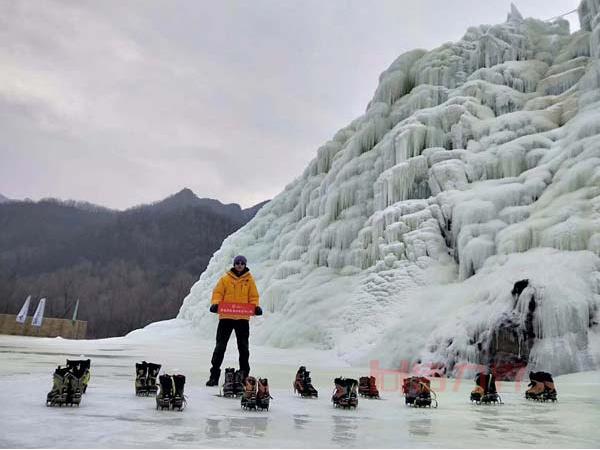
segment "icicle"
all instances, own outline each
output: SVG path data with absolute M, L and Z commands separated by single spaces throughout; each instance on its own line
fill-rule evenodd
M 600 14 L 595 17 L 595 23 L 594 27 L 590 36 L 590 56 L 594 58 L 600 58 Z
M 582 30 L 592 31 L 593 26 L 593 22 L 596 17 L 600 14 L 600 2 L 597 0 L 582 0 L 578 7 L 578 12 L 580 25 Z
M 550 76 L 540 81 L 538 85 L 538 90 L 544 95 L 558 95 L 566 91 L 575 85 L 584 74 L 586 70 L 584 67 L 578 67 L 561 73 L 559 74 Z

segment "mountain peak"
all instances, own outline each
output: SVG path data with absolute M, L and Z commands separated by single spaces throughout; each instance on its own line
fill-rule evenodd
M 190 188 L 184 188 L 177 193 L 167 197 L 156 204 L 169 208 L 177 208 L 189 206 L 194 206 L 198 204 L 200 200 L 194 193 Z
M 203 207 L 225 215 L 236 216 L 240 215 L 242 212 L 240 205 L 236 203 L 224 204 L 219 200 L 208 198 L 199 198 L 190 188 L 183 188 L 181 191 L 149 206 L 158 206 L 160 210 L 165 210 L 169 211 L 189 207 Z
M 194 192 L 190 189 L 186 187 L 182 189 L 182 190 L 171 196 L 168 198 L 175 198 L 187 200 L 191 200 L 193 201 L 198 199 L 198 198 Z

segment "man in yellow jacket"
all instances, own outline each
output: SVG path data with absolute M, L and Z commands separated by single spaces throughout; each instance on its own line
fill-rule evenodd
M 262 310 L 259 305 L 259 295 L 253 278 L 247 266 L 247 259 L 241 255 L 237 255 L 233 261 L 233 267 L 221 277 L 213 291 L 210 309 L 212 313 L 218 313 L 218 306 L 221 302 L 226 303 L 249 304 L 254 305 L 254 315 L 262 315 Z M 243 378 L 250 373 L 249 360 L 249 322 L 250 316 L 238 315 L 219 314 L 219 322 L 216 335 L 216 344 L 211 361 L 210 377 L 206 384 L 208 386 L 214 386 L 218 385 L 221 370 L 220 369 L 231 333 L 235 330 L 236 337 L 239 354 L 239 363 Z

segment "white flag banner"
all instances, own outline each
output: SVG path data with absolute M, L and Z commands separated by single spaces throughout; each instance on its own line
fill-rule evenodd
M 79 304 L 79 299 L 77 299 L 77 300 L 74 311 L 72 318 L 72 319 L 73 325 L 77 319 L 77 316 Z
M 46 298 L 42 298 L 39 302 L 39 303 L 33 317 L 32 321 L 32 325 L 38 327 L 42 325 L 44 310 L 45 306 Z
M 28 313 L 31 299 L 31 295 L 29 295 L 26 300 L 16 318 L 16 322 L 21 323 L 21 324 L 25 323 Z

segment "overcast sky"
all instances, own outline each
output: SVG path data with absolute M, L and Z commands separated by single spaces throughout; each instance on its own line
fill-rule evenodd
M 198 195 L 249 206 L 276 195 L 304 170 L 319 146 L 363 112 L 376 87 L 379 74 L 402 52 L 415 48 L 433 49 L 445 42 L 459 40 L 470 25 L 503 23 L 510 8 L 510 0 L 270 1 L 133 1 L 129 0 L 65 1 L 0 0 L 0 194 L 16 199 L 54 197 L 82 200 L 120 209 L 161 199 L 187 186 Z M 577 0 L 523 0 L 515 2 L 524 17 L 550 18 L 577 8 Z M 570 14 L 571 30 L 579 29 L 577 14 Z

